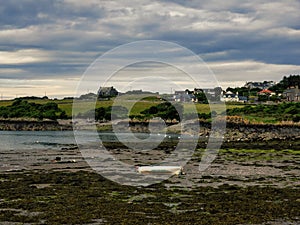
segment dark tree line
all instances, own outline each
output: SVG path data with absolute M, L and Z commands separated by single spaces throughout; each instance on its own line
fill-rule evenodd
M 183 106 L 180 104 L 176 104 L 174 105 L 169 102 L 164 102 L 160 104 L 159 105 L 150 107 L 150 108 L 143 111 L 140 113 L 142 114 L 147 118 L 155 117 L 159 117 L 166 121 L 167 120 L 174 120 L 181 121 L 181 120 L 183 113 Z
M 226 92 L 231 91 L 233 93 L 239 93 L 240 96 L 243 96 L 247 97 L 252 96 L 256 96 L 259 91 L 261 91 L 261 89 L 257 88 L 248 89 L 247 87 L 238 87 L 234 88 L 228 87 L 226 90 Z
M 0 117 L 5 118 L 26 118 L 47 119 L 55 120 L 58 119 L 67 119 L 68 117 L 65 112 L 66 111 L 61 110 L 56 103 L 52 102 L 47 102 L 49 103 L 43 104 L 31 103 L 25 100 L 21 99 L 16 99 L 11 106 L 8 106 L 4 107 L 4 106 L 0 107 Z
M 296 87 L 296 86 L 300 87 L 300 75 L 291 75 L 289 76 L 284 76 L 282 80 L 275 85 L 269 88 L 268 89 L 276 93 L 277 95 L 283 93 L 287 88 L 292 87 Z M 251 96 L 256 96 L 259 91 L 261 91 L 261 89 L 257 88 L 248 89 L 247 87 L 239 87 L 233 88 L 229 87 L 225 90 L 228 91 L 230 91 L 234 93 L 239 93 L 239 95 L 248 97 Z M 259 101 L 264 101 L 268 100 L 275 101 L 279 100 L 278 97 L 274 97 L 271 99 L 259 99 Z M 259 98 L 264 98 L 263 96 Z
M 108 107 L 102 107 L 96 108 L 94 111 L 93 109 L 88 111 L 84 113 L 79 113 L 77 116 L 77 118 L 91 119 L 95 119 L 97 121 L 110 121 L 116 119 L 123 119 L 128 118 L 128 109 L 122 106 L 110 106 Z
M 285 90 L 290 87 L 294 87 L 296 86 L 300 87 L 300 75 L 291 75 L 288 77 L 284 76 L 282 80 L 278 83 L 269 89 L 272 91 L 276 92 L 277 94 L 279 93 L 283 93 L 284 91 Z
M 78 113 L 77 118 L 91 119 L 95 119 L 97 121 L 108 121 L 116 119 L 127 119 L 128 117 L 131 119 L 136 119 L 141 120 L 150 119 L 155 117 L 159 117 L 166 121 L 169 120 L 174 120 L 181 121 L 183 110 L 183 106 L 179 104 L 173 105 L 169 102 L 164 102 L 162 103 L 144 110 L 138 115 L 130 115 L 126 107 L 120 106 L 99 107 L 94 110 L 90 110 L 84 113 Z

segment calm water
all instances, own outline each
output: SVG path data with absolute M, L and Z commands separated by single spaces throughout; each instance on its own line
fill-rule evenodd
M 73 145 L 76 143 L 74 136 L 73 131 L 0 131 L 0 150 L 18 150 L 23 149 L 21 150 L 30 149 L 60 149 L 65 146 Z
M 40 167 L 50 169 L 55 167 L 60 168 L 71 166 L 67 164 L 56 164 L 50 163 L 59 156 L 64 162 L 76 162 L 76 167 L 83 168 L 87 167 L 86 161 L 82 158 L 82 154 L 76 149 L 77 142 L 81 152 L 82 149 L 97 149 L 100 145 L 99 136 L 102 141 L 109 142 L 115 142 L 117 139 L 114 133 L 100 133 L 88 131 L 79 131 L 75 133 L 72 131 L 0 131 L 0 171 L 33 170 Z M 134 138 L 144 139 L 147 147 L 151 150 L 152 143 L 160 143 L 160 140 L 165 138 L 170 140 L 180 138 L 176 135 L 153 134 L 141 133 L 135 134 L 133 139 L 132 134 L 126 133 L 122 133 L 117 135 L 123 141 L 133 143 L 133 148 L 135 145 Z
M 62 148 L 76 145 L 73 131 L 0 131 L 0 150 L 15 150 L 38 149 L 60 149 Z M 92 132 L 86 131 L 81 131 L 77 133 L 76 132 L 76 136 L 82 139 L 88 143 L 98 138 L 96 134 Z M 113 133 L 99 133 L 101 140 L 110 142 L 109 141 L 113 142 L 117 140 L 117 139 Z M 140 133 L 135 135 L 141 139 L 149 138 L 149 134 L 144 133 Z M 130 136 L 125 133 L 124 134 L 120 134 L 124 140 L 130 141 Z M 177 139 L 179 135 L 169 134 L 165 138 L 173 139 Z M 156 135 L 159 140 L 159 134 L 155 134 L 154 135 L 154 140 Z

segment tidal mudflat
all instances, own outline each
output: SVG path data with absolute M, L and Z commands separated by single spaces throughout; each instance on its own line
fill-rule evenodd
M 256 148 L 258 145 L 247 143 L 243 144 L 239 143 L 223 146 L 213 164 L 205 172 L 199 172 L 198 167 L 204 150 L 200 143 L 189 163 L 184 168 L 186 175 L 174 176 L 164 182 L 144 187 L 136 187 L 121 185 L 108 180 L 93 171 L 81 156 L 80 151 L 73 146 L 57 150 L 53 149 L 40 151 L 36 150 L 28 151 L 1 151 L 2 161 L 0 179 L 0 224 L 7 224 L 300 224 L 300 218 L 300 151 L 297 145 L 289 145 L 277 150 L 275 142 L 274 147 Z M 134 152 L 117 144 L 109 144 L 111 153 L 117 158 L 127 163 L 139 165 L 158 162 L 171 152 L 176 143 L 168 142 L 149 152 Z

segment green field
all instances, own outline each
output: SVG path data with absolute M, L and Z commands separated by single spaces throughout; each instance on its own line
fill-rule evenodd
M 161 101 L 149 100 L 150 101 L 145 100 L 139 101 L 135 104 L 135 99 L 123 99 L 122 101 L 114 103 L 113 100 L 103 101 L 97 101 L 95 108 L 112 106 L 113 104 L 118 105 L 124 106 L 128 109 L 131 108 L 131 115 L 138 115 L 142 111 L 153 106 L 157 105 L 161 103 Z M 34 102 L 40 104 L 45 104 L 48 102 L 54 102 L 58 104 L 59 108 L 65 111 L 68 116 L 72 116 L 72 112 L 73 100 L 69 99 L 65 100 L 51 100 L 47 99 L 43 100 L 39 99 L 37 100 L 28 100 L 28 102 Z M 211 110 L 210 105 L 206 104 L 190 103 L 184 103 L 184 113 L 189 113 L 194 112 L 196 106 L 198 113 L 209 113 Z M 95 102 L 93 101 L 82 100 L 77 102 L 76 107 L 78 112 L 85 112 L 95 107 L 94 106 Z M 224 105 L 213 104 L 212 106 L 215 111 L 224 109 Z M 8 106 L 12 104 L 13 100 L 7 101 L 0 101 L 0 106 Z M 226 108 L 232 108 L 241 107 L 244 105 L 235 105 L 229 104 L 231 105 L 226 105 Z

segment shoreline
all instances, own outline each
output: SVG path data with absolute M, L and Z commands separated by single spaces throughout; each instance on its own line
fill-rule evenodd
M 141 224 L 149 223 L 154 224 L 254 224 L 277 225 L 282 224 L 291 225 L 300 223 L 300 216 L 299 212 L 300 202 L 299 162 L 300 158 L 299 151 L 242 150 L 226 149 L 221 149 L 218 156 L 209 168 L 202 172 L 198 171 L 202 150 L 198 148 L 191 160 L 184 168 L 185 175 L 173 176 L 163 182 L 145 187 L 141 186 L 137 187 L 122 185 L 113 182 L 92 170 L 81 156 L 78 149 L 67 149 L 63 150 L 36 151 L 25 154 L 30 155 L 31 160 L 21 151 L 1 155 L 14 165 L 18 163 L 25 163 L 22 170 L 0 171 L 0 224 L 16 224 L 20 223 L 33 224 Z M 148 155 L 143 152 L 131 152 L 123 148 L 113 148 L 109 150 L 116 158 L 126 163 L 142 163 L 148 159 L 152 162 L 162 159 L 167 154 L 164 148 L 159 149 Z M 49 161 L 59 155 L 62 159 L 61 163 L 56 163 Z M 16 162 L 8 157 L 15 157 Z
M 50 130 L 56 130 L 58 129 L 69 130 L 73 128 L 73 126 L 80 129 L 84 129 L 89 130 L 91 126 L 96 125 L 99 130 L 102 127 L 107 127 L 103 129 L 111 130 L 113 124 L 117 124 L 117 126 L 123 126 L 133 128 L 137 127 L 136 131 L 138 131 L 138 127 L 142 130 L 148 128 L 149 121 L 124 120 L 120 120 L 104 122 L 95 122 L 82 119 L 83 120 L 77 120 L 75 125 L 71 119 L 65 119 L 51 120 L 47 119 L 41 120 L 34 119 L 18 118 L 8 119 L 0 118 L 0 130 L 22 130 L 26 131 L 37 130 L 41 129 Z M 280 123 L 246 123 L 243 121 L 235 121 L 229 119 L 226 123 L 226 128 L 247 127 L 257 127 L 259 128 L 270 127 L 274 128 L 278 127 L 295 128 L 300 128 L 300 123 L 288 121 Z M 199 125 L 210 129 L 212 123 L 203 120 L 198 120 Z M 171 127 L 173 126 L 180 125 L 180 123 L 176 122 L 166 122 L 167 127 Z M 192 121 L 187 120 L 187 123 L 193 123 L 198 122 L 194 120 Z M 158 126 L 161 126 L 161 122 L 157 122 Z M 157 123 L 152 121 L 151 123 L 153 124 Z M 218 122 L 216 120 L 216 125 Z
M 41 120 L 43 121 L 38 120 L 14 119 L 0 119 L 0 130 L 3 131 L 49 131 L 68 130 L 72 130 L 72 120 L 56 120 L 58 121 L 52 120 Z
M 210 130 L 209 124 L 201 124 L 201 136 L 196 149 L 191 159 L 184 167 L 185 175 L 173 176 L 161 183 L 151 185 L 147 187 L 132 187 L 112 182 L 93 170 L 82 156 L 80 150 L 75 146 L 54 149 L 10 150 L 0 152 L 3 163 L 0 167 L 0 224 L 6 224 L 96 224 L 217 224 L 253 224 L 276 225 L 283 224 L 290 225 L 299 223 L 300 191 L 299 173 L 300 169 L 300 148 L 299 127 L 264 125 L 253 126 L 238 124 L 228 124 L 227 130 L 223 144 L 216 158 L 207 170 L 199 172 L 199 166 Z M 155 164 L 165 159 L 174 149 L 178 140 L 166 140 L 161 145 L 150 151 L 132 151 L 119 142 L 108 142 L 103 144 L 112 155 L 117 159 L 131 165 Z M 127 127 L 121 123 L 118 128 L 128 131 L 135 130 L 144 132 L 148 130 L 146 126 Z M 168 128 L 177 132 L 179 126 L 173 125 Z M 69 127 L 70 121 L 63 121 Z M 190 132 L 188 128 L 183 132 Z M 109 123 L 103 125 L 109 127 Z M 126 175 L 120 172 L 120 176 Z
M 258 147 L 260 146 L 269 148 L 273 146 L 276 148 L 281 147 L 285 148 L 290 147 L 300 149 L 300 123 L 282 124 L 249 124 L 233 122 L 227 122 L 225 132 L 219 131 L 222 136 L 223 146 L 234 147 L 234 145 L 246 146 L 250 143 L 254 144 Z M 72 120 L 61 120 L 53 121 L 47 120 L 43 121 L 31 120 L 2 120 L 0 122 L 0 131 L 70 131 L 74 129 L 77 130 L 94 130 L 96 125 L 97 132 L 108 132 L 117 131 L 125 133 L 128 132 L 136 132 L 149 133 L 148 124 L 147 122 L 117 121 L 112 127 L 112 122 L 102 123 L 95 123 L 84 120 L 76 123 L 73 128 Z M 191 121 L 182 127 L 181 124 L 172 124 L 165 128 L 160 124 L 154 129 L 153 133 L 190 134 L 199 135 L 199 143 L 201 146 L 207 142 L 211 132 L 211 123 L 200 121 L 200 129 L 198 134 L 190 128 L 193 127 L 197 121 Z

